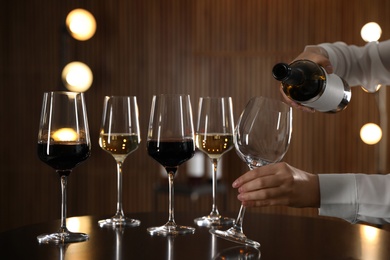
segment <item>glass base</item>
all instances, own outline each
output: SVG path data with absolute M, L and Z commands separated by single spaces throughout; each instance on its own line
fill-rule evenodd
M 113 217 L 111 218 L 97 221 L 100 227 L 108 226 L 112 227 L 121 226 L 135 227 L 140 225 L 141 224 L 140 220 L 128 218 L 129 217 L 124 217 L 116 218 L 118 217 Z
M 60 244 L 76 242 L 81 242 L 85 241 L 89 239 L 88 235 L 84 233 L 77 233 L 66 231 L 68 232 L 60 232 L 49 234 L 44 234 L 37 236 L 37 239 L 40 244 Z
M 232 225 L 235 223 L 235 219 L 227 217 L 224 217 L 220 215 L 216 216 L 208 215 L 209 216 L 205 216 L 194 219 L 194 223 L 199 226 L 209 227 L 212 226 L 221 226 Z
M 213 259 L 214 260 L 238 259 L 255 260 L 260 260 L 261 258 L 261 253 L 257 248 L 244 246 L 234 246 L 236 247 L 229 248 L 222 251 L 216 255 Z
M 165 225 L 157 227 L 153 227 L 147 228 L 147 231 L 152 235 L 168 236 L 173 235 L 195 234 L 195 228 L 187 226 L 179 226 L 174 223 L 167 222 Z
M 216 236 L 227 240 L 233 242 L 245 245 L 251 246 L 255 248 L 259 248 L 261 244 L 257 242 L 247 238 L 244 233 L 240 232 L 239 232 L 233 227 L 225 231 L 223 231 L 215 229 L 209 230 L 210 233 L 216 235 Z

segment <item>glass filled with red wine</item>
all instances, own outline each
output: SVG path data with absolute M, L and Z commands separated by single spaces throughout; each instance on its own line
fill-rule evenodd
M 141 140 L 140 137 L 139 120 L 137 100 L 135 96 L 107 96 L 104 98 L 104 102 L 101 126 L 99 136 L 99 144 L 101 148 L 112 156 L 116 160 L 117 192 L 117 200 L 116 207 L 117 207 L 115 215 L 107 219 L 103 219 L 98 222 L 101 227 L 106 226 L 116 227 L 117 226 L 126 226 L 133 227 L 141 225 L 139 220 L 126 217 L 123 210 L 122 195 L 122 166 L 128 155 L 137 150 Z
M 148 154 L 165 168 L 168 175 L 169 187 L 169 217 L 167 223 L 161 226 L 148 228 L 147 231 L 152 235 L 163 235 L 161 236 L 171 235 L 192 234 L 195 232 L 195 228 L 187 226 L 181 226 L 176 224 L 174 217 L 174 190 L 173 183 L 174 177 L 180 165 L 191 158 L 195 154 L 194 132 L 192 112 L 191 104 L 189 95 L 168 94 L 153 96 L 148 130 L 147 143 L 147 148 Z
M 91 147 L 87 116 L 86 106 L 83 93 L 68 92 L 62 91 L 44 92 L 40 121 L 38 135 L 37 153 L 39 158 L 48 165 L 55 169 L 59 175 L 61 182 L 61 226 L 57 232 L 49 234 L 42 234 L 37 237 L 39 243 L 50 244 L 59 244 L 84 241 L 88 239 L 88 235 L 83 233 L 77 233 L 69 231 L 66 226 L 66 212 L 67 208 L 66 201 L 66 194 L 67 178 L 74 168 L 82 162 L 89 158 Z

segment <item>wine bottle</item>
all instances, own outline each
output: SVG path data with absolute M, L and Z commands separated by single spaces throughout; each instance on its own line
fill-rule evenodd
M 289 64 L 283 63 L 279 63 L 274 66 L 272 72 L 275 79 L 282 82 L 282 88 L 285 94 L 292 100 L 305 106 L 313 108 L 318 111 L 323 112 L 333 113 L 341 111 L 345 109 L 350 101 L 351 97 L 350 87 L 346 81 L 335 74 L 327 74 L 324 68 L 323 68 L 316 63 L 309 60 L 297 60 Z

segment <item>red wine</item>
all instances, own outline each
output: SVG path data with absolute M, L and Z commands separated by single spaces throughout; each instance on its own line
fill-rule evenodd
M 195 148 L 193 140 L 189 139 L 190 140 L 176 141 L 178 140 L 166 141 L 162 141 L 158 142 L 154 140 L 147 141 L 147 146 L 148 154 L 157 161 L 169 171 L 175 172 L 177 167 L 181 164 L 188 160 L 193 156 L 195 152 Z
M 38 157 L 44 162 L 55 169 L 59 171 L 70 171 L 81 162 L 87 159 L 90 155 L 90 150 L 89 146 L 85 143 L 74 143 L 70 142 L 68 143 L 53 143 L 49 145 L 46 143 L 38 143 Z

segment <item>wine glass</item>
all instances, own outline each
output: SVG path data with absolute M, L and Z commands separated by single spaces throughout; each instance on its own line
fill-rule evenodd
M 61 224 L 60 228 L 56 233 L 39 235 L 37 238 L 39 243 L 54 244 L 58 244 L 84 241 L 88 239 L 88 234 L 70 232 L 66 226 L 66 212 L 67 208 L 66 201 L 66 194 L 67 178 L 74 168 L 83 161 L 89 158 L 91 145 L 88 124 L 86 106 L 83 93 L 59 91 L 57 92 L 44 92 L 38 136 L 37 155 L 44 162 L 56 170 L 60 177 L 61 183 Z
M 216 205 L 217 182 L 217 168 L 219 160 L 223 155 L 234 147 L 233 138 L 234 126 L 232 101 L 231 97 L 200 97 L 199 102 L 198 121 L 196 133 L 196 145 L 198 149 L 204 153 L 210 158 L 212 165 L 212 209 L 209 215 L 197 218 L 193 221 L 199 226 L 222 225 L 229 225 L 234 223 L 234 219 L 220 215 Z
M 241 115 L 235 130 L 235 148 L 240 158 L 245 162 L 251 170 L 257 167 L 277 162 L 281 160 L 287 151 L 290 143 L 292 128 L 292 112 L 291 107 L 280 101 L 263 97 L 255 97 L 249 101 Z M 235 223 L 231 228 L 226 231 L 216 230 L 210 230 L 210 232 L 222 238 L 235 242 L 255 247 L 260 247 L 260 243 L 247 238 L 242 228 L 245 211 L 245 207 L 241 205 L 239 213 Z
M 140 225 L 140 220 L 129 218 L 124 215 L 122 201 L 122 166 L 127 156 L 133 152 L 138 148 L 140 141 L 139 119 L 138 112 L 137 100 L 135 96 L 106 96 L 104 99 L 103 113 L 99 137 L 99 144 L 102 149 L 112 155 L 116 162 L 117 176 L 117 209 L 115 215 L 110 218 L 97 221 L 101 227 L 106 226 L 130 226 L 132 227 Z
M 167 223 L 161 226 L 148 228 L 147 231 L 152 235 L 165 235 L 191 234 L 195 232 L 194 227 L 180 226 L 175 223 L 174 216 L 174 191 L 173 182 L 176 171 L 180 165 L 191 158 L 195 154 L 194 133 L 191 104 L 189 95 L 162 94 L 153 96 L 151 110 L 147 140 L 147 150 L 149 155 L 164 167 L 168 175 L 169 187 L 169 218 Z

